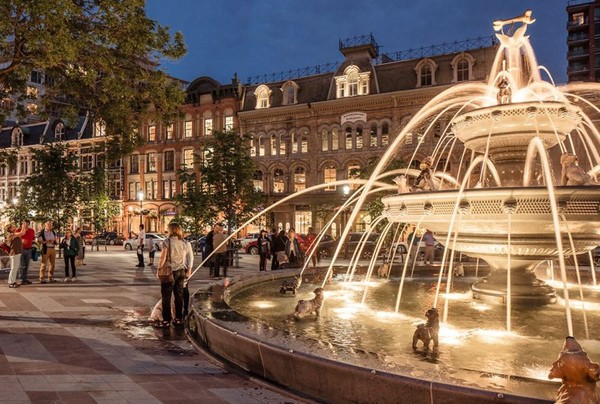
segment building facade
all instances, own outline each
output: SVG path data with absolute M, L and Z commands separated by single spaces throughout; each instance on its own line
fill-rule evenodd
M 578 81 L 589 81 L 594 82 L 600 80 L 600 1 L 569 1 L 567 8 L 568 19 L 567 26 L 568 35 L 567 40 L 568 51 L 567 56 L 568 64 L 567 73 L 569 82 Z

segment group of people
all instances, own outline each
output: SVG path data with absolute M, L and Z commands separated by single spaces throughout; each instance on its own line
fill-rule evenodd
M 435 246 L 436 240 L 432 232 L 428 228 L 420 238 L 416 233 L 416 229 L 408 235 L 407 240 L 409 244 L 410 250 L 410 255 L 409 262 L 414 262 L 418 259 L 419 253 L 419 249 L 421 242 L 425 243 L 425 247 L 423 260 L 425 264 L 433 265 L 434 261 L 435 250 Z
M 283 229 L 278 232 L 275 228 L 270 236 L 266 230 L 261 230 L 258 240 L 259 266 L 259 271 L 265 271 L 267 268 L 267 260 L 271 259 L 271 270 L 276 270 L 288 267 L 298 267 L 304 265 L 304 256 L 299 239 L 294 228 L 290 228 L 287 233 Z M 307 254 L 311 255 L 312 263 L 314 267 L 319 257 L 317 253 L 312 251 L 315 247 L 314 245 L 317 236 L 312 227 L 308 227 L 308 232 L 304 240 Z
M 207 233 L 204 249 L 204 257 L 208 257 L 211 253 L 213 258 L 209 258 L 208 263 L 210 276 L 217 279 L 221 279 L 221 274 L 225 279 L 227 276 L 228 260 L 228 253 L 229 243 L 225 241 L 228 237 L 225 231 L 224 226 L 220 223 L 216 223 L 208 234 Z
M 39 284 L 51 283 L 55 281 L 54 272 L 55 274 L 57 249 L 62 249 L 65 267 L 65 275 L 64 282 L 73 282 L 77 281 L 76 265 L 84 265 L 85 247 L 85 241 L 81 234 L 79 228 L 74 232 L 68 228 L 61 241 L 59 235 L 55 232 L 51 221 L 45 222 L 43 228 L 37 233 L 30 226 L 30 220 L 23 220 L 20 227 L 11 224 L 6 227 L 5 241 L 1 248 L 10 256 L 10 271 L 8 279 L 9 287 L 13 288 L 33 283 L 28 278 L 29 262 L 37 258 L 37 253 L 41 254 L 39 273 Z
M 145 267 L 144 258 L 144 251 L 148 249 L 149 261 L 148 266 L 154 266 L 154 261 L 156 249 L 156 246 L 153 238 L 146 238 L 145 225 L 140 223 L 139 228 L 139 232 L 136 238 L 137 247 L 136 251 L 137 253 L 138 263 L 135 267 Z

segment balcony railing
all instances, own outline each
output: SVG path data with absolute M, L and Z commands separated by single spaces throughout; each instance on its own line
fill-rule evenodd
M 573 50 L 568 52 L 567 56 L 569 57 L 573 57 L 584 56 L 589 55 L 589 50 L 585 49 L 581 49 L 577 50 Z
M 579 41 L 588 40 L 589 38 L 589 34 L 585 33 L 579 33 L 581 34 L 573 35 L 569 35 L 568 38 L 568 42 L 572 42 Z

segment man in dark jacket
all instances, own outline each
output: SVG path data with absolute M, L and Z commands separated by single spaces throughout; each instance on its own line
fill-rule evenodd
M 272 263 L 271 270 L 275 270 L 280 269 L 280 264 L 277 258 L 277 253 L 281 252 L 285 253 L 285 249 L 286 243 L 288 239 L 284 230 L 281 230 L 278 234 L 273 236 L 272 245 L 273 246 L 272 250 L 273 258 Z
M 206 237 L 204 248 L 203 260 L 204 259 L 213 252 L 214 227 L 209 232 Z M 214 277 L 214 255 L 203 265 L 209 267 L 209 276 Z

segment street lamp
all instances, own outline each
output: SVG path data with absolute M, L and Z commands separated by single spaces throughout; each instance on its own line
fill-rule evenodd
M 143 206 L 144 192 L 140 190 L 139 192 L 138 190 L 138 199 L 140 203 L 140 225 L 143 224 L 143 217 L 142 210 Z
M 132 217 L 133 206 L 130 205 L 128 209 L 129 209 L 128 222 L 128 237 L 131 237 L 131 215 Z
M 18 198 L 14 197 L 12 200 L 12 204 L 15 206 L 16 206 L 18 202 Z

